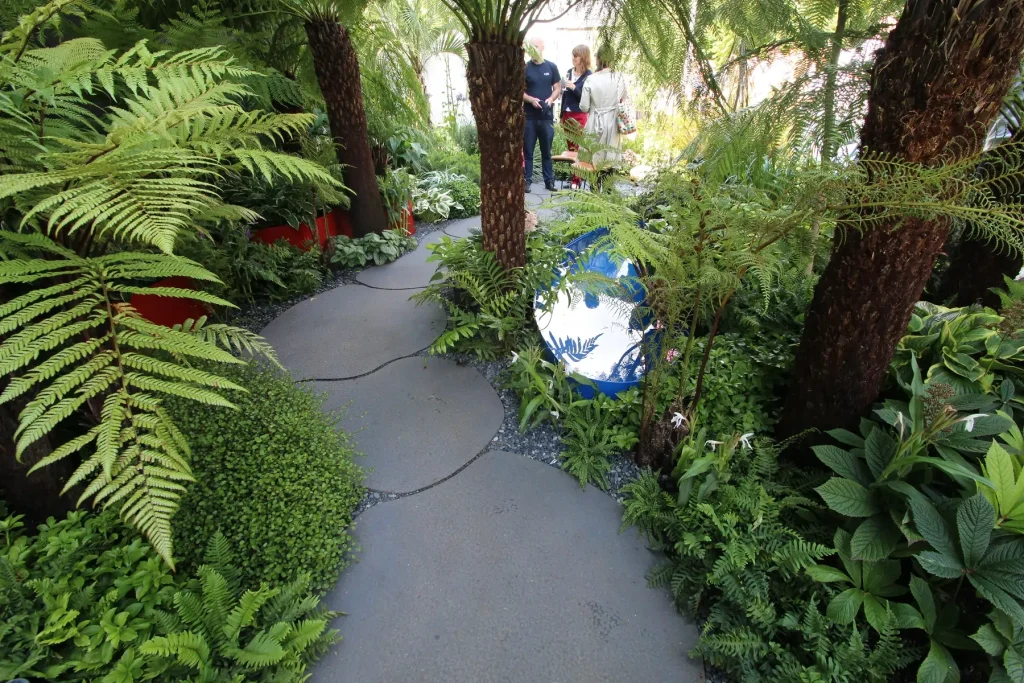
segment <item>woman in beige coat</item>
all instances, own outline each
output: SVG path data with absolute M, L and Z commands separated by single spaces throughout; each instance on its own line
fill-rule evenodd
M 587 79 L 582 92 L 580 108 L 589 115 L 584 132 L 590 137 L 596 138 L 599 148 L 593 153 L 592 164 L 599 169 L 603 166 L 616 165 L 621 159 L 621 137 L 618 129 L 617 116 L 618 106 L 627 96 L 624 77 L 614 69 L 615 54 L 612 45 L 604 44 L 597 50 L 597 62 L 598 70 Z

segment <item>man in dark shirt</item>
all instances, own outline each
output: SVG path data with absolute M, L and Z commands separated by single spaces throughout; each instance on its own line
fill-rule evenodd
M 535 145 L 539 139 L 541 149 L 542 167 L 545 188 L 551 191 L 555 190 L 552 160 L 552 144 L 554 136 L 553 115 L 553 104 L 558 100 L 561 90 L 560 78 L 557 66 L 551 62 L 543 59 L 544 41 L 535 37 L 531 42 L 536 54 L 526 63 L 525 76 L 525 91 L 523 96 L 525 117 L 524 146 L 524 172 L 527 192 L 529 192 L 532 180 L 534 151 Z

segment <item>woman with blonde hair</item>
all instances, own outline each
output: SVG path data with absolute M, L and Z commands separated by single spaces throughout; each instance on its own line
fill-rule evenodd
M 612 45 L 605 43 L 597 51 L 597 70 L 586 81 L 581 97 L 580 107 L 582 111 L 590 113 L 584 130 L 590 136 L 594 137 L 599 146 L 593 157 L 593 166 L 616 164 L 621 158 L 621 138 L 618 127 L 617 116 L 619 105 L 627 99 L 626 85 L 624 77 L 614 69 L 616 55 Z
M 589 115 L 580 109 L 581 96 L 586 80 L 591 74 L 591 52 L 587 45 L 580 44 L 573 48 L 572 53 L 573 68 L 567 72 L 563 81 L 562 100 L 562 106 L 560 119 L 564 130 L 567 135 L 567 148 L 571 151 L 576 151 L 579 145 L 571 139 L 580 135 L 587 122 Z M 571 182 L 572 189 L 577 189 L 581 181 L 574 175 Z

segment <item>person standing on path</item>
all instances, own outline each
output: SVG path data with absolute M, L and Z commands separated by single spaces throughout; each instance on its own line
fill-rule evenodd
M 526 64 L 525 75 L 525 88 L 523 97 L 525 117 L 524 144 L 524 173 L 527 193 L 532 184 L 534 150 L 536 143 L 540 142 L 543 176 L 545 188 L 551 191 L 555 190 L 552 158 L 552 144 L 554 137 L 553 114 L 553 105 L 558 99 L 561 93 L 561 81 L 557 65 L 543 58 L 544 41 L 536 37 L 530 42 L 534 49 L 531 60 Z
M 567 138 L 567 147 L 569 151 L 576 151 L 579 145 L 570 138 L 581 136 L 589 115 L 581 110 L 580 103 L 582 93 L 587 77 L 591 75 L 591 53 L 588 46 L 581 44 L 572 49 L 573 68 L 567 72 L 563 85 L 562 97 L 561 122 Z M 572 189 L 577 189 L 582 181 L 579 177 L 573 176 L 571 182 Z
M 591 163 L 596 167 L 600 165 L 616 165 L 621 159 L 621 139 L 617 121 L 619 105 L 627 99 L 625 79 L 620 73 L 614 70 L 615 56 L 614 48 L 609 44 L 604 44 L 598 49 L 597 56 L 598 70 L 587 79 L 582 92 L 580 106 L 581 110 L 590 114 L 584 130 L 589 136 L 594 136 L 598 144 Z

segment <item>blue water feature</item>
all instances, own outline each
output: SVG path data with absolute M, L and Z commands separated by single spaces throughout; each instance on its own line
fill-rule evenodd
M 585 398 L 594 397 L 594 387 L 603 394 L 613 397 L 640 382 L 645 371 L 644 348 L 646 339 L 648 349 L 657 348 L 650 312 L 643 312 L 645 293 L 634 264 L 611 253 L 607 228 L 600 228 L 571 241 L 566 247 L 568 254 L 556 274 L 551 289 L 557 288 L 566 276 L 585 271 L 600 274 L 615 282 L 608 286 L 584 285 L 585 289 L 570 280 L 554 302 L 545 307 L 546 291 L 538 290 L 535 297 L 535 319 L 546 345 L 553 356 L 565 364 L 567 370 L 590 381 L 594 386 L 578 382 L 579 393 Z

